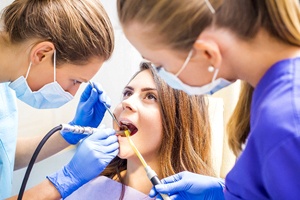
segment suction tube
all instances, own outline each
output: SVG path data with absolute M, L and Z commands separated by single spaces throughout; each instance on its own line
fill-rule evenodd
M 62 124 L 55 127 L 48 132 L 41 141 L 37 147 L 29 163 L 25 174 L 23 179 L 21 187 L 19 191 L 18 198 L 16 199 L 20 200 L 22 199 L 26 186 L 28 179 L 34 164 L 39 153 L 42 148 L 48 139 L 56 132 L 60 130 L 63 131 L 68 132 L 72 132 L 76 134 L 83 134 L 87 136 L 93 134 L 94 130 L 93 128 L 89 127 L 74 126 L 67 124 Z

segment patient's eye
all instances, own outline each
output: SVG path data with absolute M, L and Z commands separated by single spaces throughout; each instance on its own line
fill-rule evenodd
M 128 89 L 125 89 L 123 92 L 123 99 L 125 99 L 129 97 L 133 94 L 133 91 Z
M 77 80 L 73 80 L 73 85 L 79 84 L 83 83 Z
M 148 92 L 145 97 L 147 99 L 157 101 L 157 97 L 156 94 L 152 93 L 153 92 Z

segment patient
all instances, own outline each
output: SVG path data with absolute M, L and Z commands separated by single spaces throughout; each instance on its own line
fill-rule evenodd
M 131 138 L 149 166 L 155 171 L 160 179 L 174 174 L 186 170 L 196 173 L 207 175 L 214 175 L 211 162 L 211 144 L 210 127 L 208 115 L 207 102 L 204 96 L 189 96 L 185 93 L 181 91 L 173 89 L 158 77 L 156 73 L 148 63 L 141 63 L 141 69 L 131 80 L 125 88 L 123 92 L 123 100 L 116 108 L 114 113 L 119 122 L 128 126 L 132 134 Z M 97 178 L 89 182 L 70 195 L 67 199 L 130 199 L 151 199 L 148 195 L 152 185 L 146 174 L 142 164 L 132 149 L 126 137 L 118 136 L 120 145 L 120 149 L 119 154 Z M 114 129 L 119 130 L 118 126 L 114 124 Z

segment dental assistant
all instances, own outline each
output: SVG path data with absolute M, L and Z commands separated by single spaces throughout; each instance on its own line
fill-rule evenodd
M 17 140 L 18 115 L 16 103 L 16 98 L 37 109 L 48 109 L 57 108 L 72 100 L 81 83 L 89 81 L 96 73 L 104 62 L 111 56 L 114 45 L 113 29 L 107 14 L 103 7 L 98 0 L 53 0 L 43 1 L 17 0 L 5 8 L 1 16 L 0 43 L 0 171 L 0 199 L 8 198 L 11 194 L 12 178 L 13 170 L 27 166 L 32 155 L 42 136 L 28 139 Z M 97 176 L 118 153 L 118 145 L 114 129 L 97 129 L 93 135 L 85 139 L 79 146 L 72 160 L 60 170 L 53 174 L 48 176 L 46 180 L 25 192 L 23 199 L 57 199 L 64 198 L 82 185 Z M 74 119 L 69 123 L 73 125 L 98 127 L 106 111 L 103 103 L 109 104 L 109 100 L 98 83 L 94 83 L 94 88 L 88 85 L 81 96 Z M 43 155 L 37 159 L 42 159 L 54 154 L 72 144 L 78 143 L 82 138 L 69 133 L 58 134 L 52 136 L 43 149 Z
M 227 174 L 224 188 L 222 182 L 212 177 L 194 174 L 189 172 L 182 172 L 162 180 L 166 184 L 155 186 L 156 191 L 152 190 L 149 196 L 156 196 L 156 192 L 169 194 L 172 199 L 277 199 L 299 199 L 300 193 L 300 155 L 300 22 L 300 8 L 298 0 L 254 0 L 250 1 L 232 0 L 175 0 L 171 2 L 167 0 L 142 1 L 136 0 L 117 0 L 118 15 L 125 34 L 128 39 L 137 49 L 145 59 L 151 61 L 163 79 L 174 88 L 183 90 L 190 94 L 211 94 L 239 79 L 243 80 L 254 88 L 252 99 L 250 118 L 250 130 L 244 148 L 232 170 Z

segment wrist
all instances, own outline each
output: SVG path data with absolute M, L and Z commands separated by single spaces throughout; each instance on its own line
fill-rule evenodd
M 72 173 L 68 170 L 66 166 L 65 166 L 60 170 L 51 175 L 47 176 L 47 179 L 53 184 L 60 194 L 62 198 L 66 198 L 68 196 L 84 184 L 84 183 L 77 180 Z

